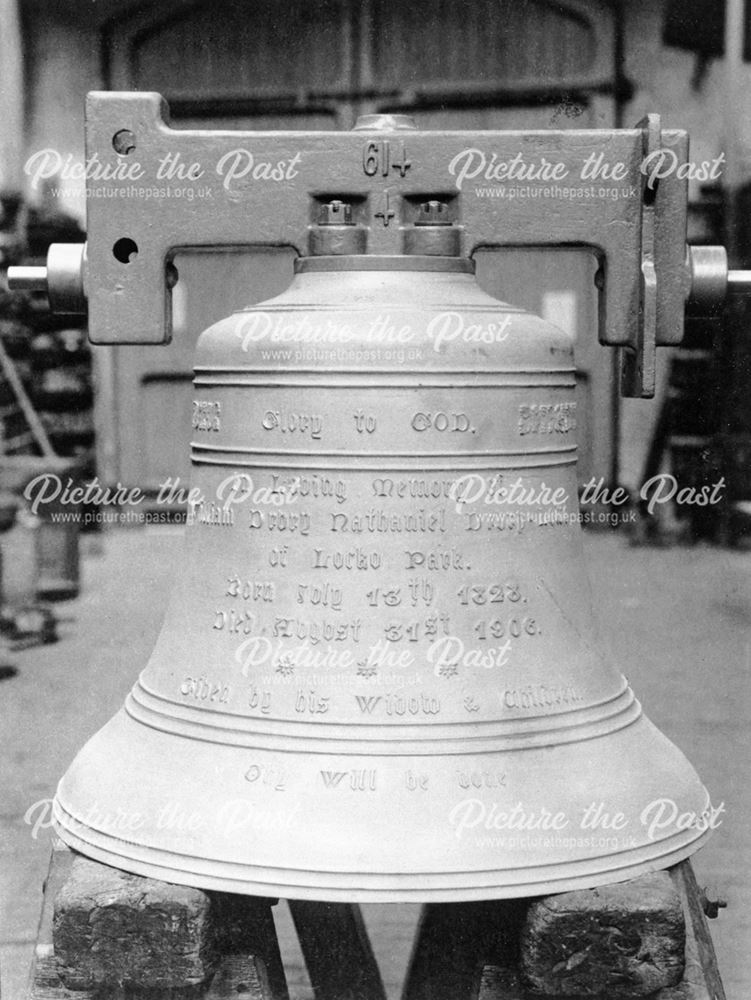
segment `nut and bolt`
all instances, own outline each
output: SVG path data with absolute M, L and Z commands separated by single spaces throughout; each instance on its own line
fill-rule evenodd
M 426 225 L 452 225 L 451 221 L 448 215 L 448 204 L 437 200 L 431 200 L 421 204 L 419 214 L 415 221 L 415 225 L 423 226 Z
M 321 206 L 318 221 L 318 225 L 345 225 L 350 226 L 354 224 L 352 216 L 352 208 L 351 204 L 338 200 L 334 200 Z
M 719 892 L 715 886 L 705 886 L 700 893 L 700 899 L 703 911 L 709 919 L 714 919 L 718 917 L 719 910 L 727 907 L 727 901 L 719 896 Z

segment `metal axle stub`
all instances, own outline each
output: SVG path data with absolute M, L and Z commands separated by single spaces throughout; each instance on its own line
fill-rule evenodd
M 8 286 L 11 290 L 44 291 L 48 296 L 51 311 L 60 314 L 85 314 L 87 309 L 87 299 L 85 283 L 86 251 L 87 244 L 50 244 L 46 266 L 25 266 L 9 267 L 7 275 Z

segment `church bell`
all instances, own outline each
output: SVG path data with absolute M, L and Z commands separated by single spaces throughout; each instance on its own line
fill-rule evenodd
M 238 893 L 334 901 L 460 901 L 536 895 L 613 882 L 674 864 L 695 851 L 709 835 L 708 794 L 683 754 L 646 718 L 626 679 L 598 644 L 583 557 L 576 474 L 577 412 L 572 338 L 554 325 L 487 295 L 477 284 L 454 204 L 439 197 L 412 204 L 395 253 L 370 252 L 362 201 L 343 197 L 316 203 L 291 286 L 279 296 L 220 320 L 201 335 L 195 361 L 191 488 L 184 546 L 163 628 L 154 651 L 119 713 L 84 746 L 60 782 L 54 806 L 55 827 L 68 845 L 104 863 L 171 882 Z

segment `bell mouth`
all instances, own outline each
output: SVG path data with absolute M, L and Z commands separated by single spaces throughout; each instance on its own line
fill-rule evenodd
M 474 260 L 465 257 L 406 254 L 402 255 L 345 254 L 341 255 L 317 255 L 297 258 L 294 263 L 295 273 L 345 271 L 405 271 L 446 272 L 474 274 L 476 269 Z
M 251 751 L 230 742 L 176 735 L 132 715 L 127 705 L 84 747 L 58 787 L 52 815 L 57 834 L 74 850 L 114 867 L 177 884 L 247 895 L 355 903 L 458 902 L 523 898 L 616 883 L 674 865 L 696 851 L 711 836 L 709 796 L 683 755 L 642 714 L 630 725 L 598 737 L 557 745 L 553 765 L 550 746 L 521 747 L 496 753 L 475 749 L 405 756 L 346 754 L 292 747 L 281 752 L 259 738 Z M 582 825 L 593 803 L 621 824 L 617 829 Z M 674 806 L 676 819 L 657 823 L 664 803 Z M 273 780 L 249 782 L 249 767 Z M 419 774 L 426 780 L 422 789 L 404 778 Z M 326 791 L 322 775 L 336 782 Z M 503 774 L 503 783 L 486 779 Z

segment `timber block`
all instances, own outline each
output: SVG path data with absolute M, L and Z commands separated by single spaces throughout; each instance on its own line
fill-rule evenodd
M 68 989 L 83 990 L 127 986 L 132 988 L 177 989 L 201 984 L 213 974 L 217 956 L 210 918 L 211 904 L 209 896 L 203 891 L 126 873 L 82 857 L 74 860 L 69 876 L 57 894 L 53 922 L 53 943 L 60 980 Z
M 545 897 L 531 903 L 520 937 L 520 967 L 523 978 L 531 989 L 547 996 L 604 996 L 615 998 L 645 996 L 680 982 L 683 975 L 686 936 L 684 914 L 680 899 L 667 872 L 656 872 L 619 884 Z
M 139 996 L 153 1000 L 244 1000 L 289 1000 L 271 908 L 275 900 L 199 890 L 126 873 L 75 854 L 62 845 L 55 845 L 45 890 L 44 905 L 36 949 L 31 1000 L 112 1000 Z

